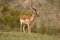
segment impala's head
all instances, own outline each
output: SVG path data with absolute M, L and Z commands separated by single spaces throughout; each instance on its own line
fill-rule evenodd
M 37 8 L 31 8 L 33 9 L 33 13 L 37 16 L 39 16 L 39 14 L 36 9 Z
M 37 10 L 33 5 L 33 3 L 31 3 L 31 6 L 33 14 L 36 14 L 34 15 L 39 16 L 39 12 L 38 14 Z

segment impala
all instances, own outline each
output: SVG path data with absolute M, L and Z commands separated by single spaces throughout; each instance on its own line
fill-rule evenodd
M 28 16 L 24 15 L 20 16 L 20 22 L 21 26 L 20 27 L 20 31 L 26 32 L 25 31 L 25 23 L 26 25 L 27 23 L 28 33 L 31 33 L 31 29 L 30 25 L 34 20 L 38 15 L 39 17 L 39 14 L 38 14 L 36 9 L 32 7 L 32 8 L 34 11 L 31 16 Z

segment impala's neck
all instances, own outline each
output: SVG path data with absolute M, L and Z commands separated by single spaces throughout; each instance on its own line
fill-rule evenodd
M 36 14 L 32 14 L 30 18 L 31 23 L 33 20 L 34 22 L 34 20 L 36 16 Z

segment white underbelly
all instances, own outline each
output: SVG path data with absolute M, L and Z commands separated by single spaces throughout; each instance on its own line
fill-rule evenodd
M 25 24 L 30 23 L 29 20 L 22 20 L 21 18 L 20 22 Z

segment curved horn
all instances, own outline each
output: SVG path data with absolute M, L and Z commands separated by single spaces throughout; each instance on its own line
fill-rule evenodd
M 31 7 L 34 13 L 38 16 L 40 15 L 38 14 L 36 9 L 33 4 L 34 4 L 31 0 Z
M 32 9 L 35 14 L 38 15 L 37 11 L 35 7 L 31 6 Z
M 33 9 L 36 14 L 37 12 L 37 11 L 35 7 L 33 7 L 33 2 L 31 2 L 31 5 L 32 11 Z

